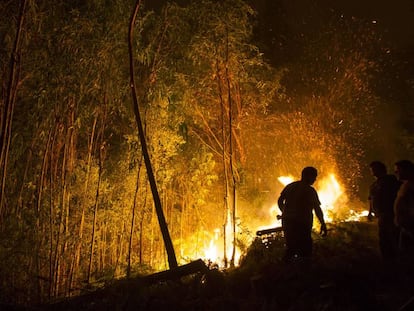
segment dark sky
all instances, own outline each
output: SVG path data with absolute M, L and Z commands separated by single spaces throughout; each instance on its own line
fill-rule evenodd
M 283 0 L 288 15 L 299 16 L 308 14 L 310 7 L 315 3 L 319 3 L 321 7 L 326 7 L 331 8 L 338 12 L 348 16 L 352 16 L 369 20 L 376 21 L 378 26 L 388 37 L 401 46 L 405 47 L 414 46 L 414 0 L 315 0 Z
M 287 16 L 291 16 L 293 20 L 297 20 L 307 16 L 312 9 L 319 8 L 332 9 L 347 16 L 352 16 L 369 20 L 376 20 L 378 26 L 386 35 L 400 46 L 405 48 L 408 47 L 414 47 L 414 0 L 250 0 L 254 7 L 260 10 L 264 8 L 264 12 L 269 14 L 268 10 L 272 7 L 283 6 L 286 12 Z M 159 7 L 168 0 L 150 0 L 146 3 L 152 7 Z M 179 3 L 184 3 L 189 0 L 175 0 Z

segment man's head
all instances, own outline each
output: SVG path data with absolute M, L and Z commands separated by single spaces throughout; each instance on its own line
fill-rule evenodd
M 301 179 L 301 180 L 311 185 L 315 182 L 317 175 L 317 169 L 313 167 L 306 167 L 302 170 Z
M 387 174 L 387 170 L 385 164 L 379 161 L 374 161 L 370 163 L 370 167 L 371 169 L 372 175 L 378 178 L 383 176 Z
M 414 163 L 409 160 L 400 160 L 395 163 L 395 175 L 396 173 L 398 179 L 402 181 L 405 180 L 414 180 Z

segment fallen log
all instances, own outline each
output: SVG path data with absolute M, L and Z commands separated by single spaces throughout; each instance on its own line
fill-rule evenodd
M 45 311 L 53 311 L 58 310 L 62 311 L 89 310 L 93 311 L 98 310 L 110 310 L 121 309 L 125 307 L 123 304 L 133 303 L 128 300 L 134 301 L 136 295 L 142 295 L 144 288 L 160 282 L 171 281 L 179 281 L 182 277 L 198 273 L 206 274 L 210 271 L 204 262 L 200 259 L 181 266 L 142 277 L 138 277 L 127 279 L 118 280 L 106 287 L 93 290 L 75 297 L 68 297 L 61 300 L 33 308 L 34 311 L 40 310 Z M 31 309 L 24 309 L 27 310 L 33 310 Z M 0 304 L 0 310 L 2 310 Z M 16 308 L 15 310 L 21 310 Z
M 197 273 L 199 272 L 204 273 L 210 271 L 202 259 L 198 259 L 198 260 L 191 262 L 187 264 L 175 267 L 168 270 L 155 273 L 144 277 L 143 280 L 146 283 L 152 283 L 165 281 L 169 280 L 171 281 L 176 280 L 184 276 Z

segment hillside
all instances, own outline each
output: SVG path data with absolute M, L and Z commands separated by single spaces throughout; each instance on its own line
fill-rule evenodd
M 142 278 L 117 281 L 93 292 L 47 306 L 35 307 L 29 310 L 204 310 L 321 310 L 413 310 L 413 306 L 406 305 L 414 294 L 412 283 L 414 279 L 414 268 L 406 258 L 402 258 L 398 264 L 392 267 L 382 265 L 377 248 L 376 224 L 372 222 L 348 222 L 329 226 L 329 235 L 325 239 L 314 235 L 314 260 L 309 268 L 302 263 L 288 264 L 281 263 L 284 242 L 277 238 L 270 245 L 265 245 L 259 239 L 254 242 L 239 267 L 222 271 L 210 267 L 206 273 L 194 273 L 175 281 L 149 282 Z

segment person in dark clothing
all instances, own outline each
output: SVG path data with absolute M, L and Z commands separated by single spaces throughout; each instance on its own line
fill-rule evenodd
M 399 229 L 394 223 L 394 213 L 393 208 L 394 204 L 400 184 L 400 183 L 394 175 L 388 174 L 385 164 L 379 161 L 374 161 L 370 163 L 371 174 L 375 177 L 375 181 L 371 184 L 369 192 L 369 201 L 370 207 L 368 217 L 372 219 L 373 214 L 377 217 L 378 223 L 378 228 L 379 246 L 382 257 L 385 262 L 394 262 L 398 253 L 398 245 Z
M 400 229 L 400 251 L 412 254 L 414 254 L 414 163 L 409 160 L 401 160 L 395 163 L 395 172 L 398 178 L 402 183 L 402 184 L 397 194 L 397 197 L 394 203 L 394 222 Z
M 326 237 L 327 231 L 323 213 L 320 207 L 320 203 L 317 192 L 312 186 L 316 179 L 317 175 L 317 170 L 313 167 L 305 167 L 302 171 L 301 180 L 288 184 L 282 191 L 278 200 L 278 206 L 282 213 L 282 225 L 286 247 L 286 251 L 284 259 L 289 262 L 297 258 L 310 258 L 312 254 L 312 239 L 311 235 L 313 222 L 313 211 L 314 211 L 321 225 L 321 233 Z

